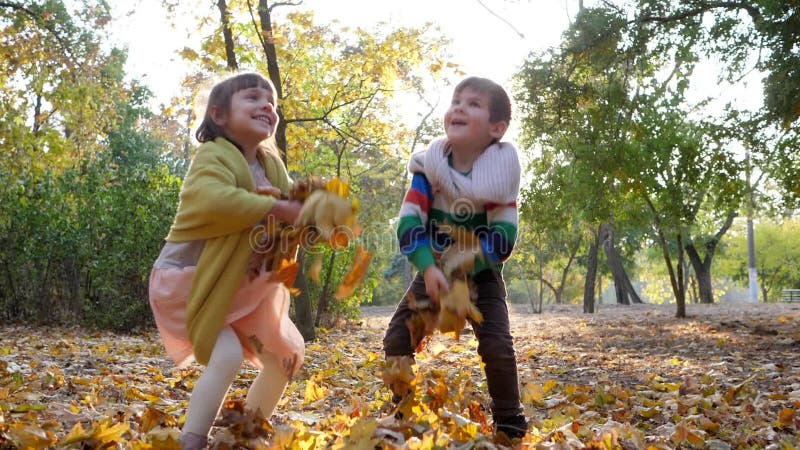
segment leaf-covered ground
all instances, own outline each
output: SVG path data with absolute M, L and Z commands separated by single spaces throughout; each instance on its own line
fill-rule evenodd
M 473 336 L 467 332 L 456 343 L 451 336 L 436 335 L 418 357 L 416 397 L 399 405 L 404 419 L 399 419 L 381 380 L 381 338 L 392 308 L 366 308 L 363 322 L 321 331 L 319 341 L 307 345 L 307 357 L 300 376 L 291 383 L 270 424 L 242 410 L 242 400 L 255 373 L 248 365 L 235 383 L 223 412 L 212 432 L 212 445 L 218 448 L 459 448 L 621 448 L 800 449 L 800 304 L 771 305 L 688 305 L 688 319 L 674 319 L 674 306 L 605 307 L 596 315 L 583 315 L 578 306 L 552 307 L 541 315 L 527 314 L 523 305 L 512 314 L 524 404 L 532 424 L 522 443 L 492 437 L 488 400 Z M 0 448 L 177 448 L 176 442 L 191 387 L 199 373 L 197 365 L 179 371 L 166 359 L 155 332 L 131 336 L 73 330 L 1 326 L 0 331 Z

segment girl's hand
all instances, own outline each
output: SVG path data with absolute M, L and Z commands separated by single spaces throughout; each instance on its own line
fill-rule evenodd
M 283 200 L 278 200 L 272 208 L 269 213 L 279 220 L 291 224 L 295 224 L 299 215 L 302 206 L 302 202 Z
M 265 195 L 274 197 L 280 199 L 282 194 L 281 190 L 276 187 L 270 186 L 269 187 L 261 188 L 257 188 L 257 189 L 256 193 L 260 195 Z
M 450 290 L 444 274 L 436 265 L 429 265 L 424 271 L 423 276 L 425 283 L 427 295 L 431 298 L 433 302 L 438 303 L 440 299 L 439 300 L 440 293 L 446 293 Z

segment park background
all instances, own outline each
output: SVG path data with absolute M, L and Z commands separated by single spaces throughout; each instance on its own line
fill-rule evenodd
M 467 75 L 487 75 L 505 84 L 514 96 L 513 138 L 526 165 L 520 204 L 521 222 L 517 251 L 505 270 L 512 302 L 539 304 L 618 302 L 676 303 L 679 317 L 684 302 L 748 301 L 747 217 L 755 223 L 755 257 L 760 302 L 778 302 L 781 290 L 800 287 L 796 210 L 798 194 L 797 133 L 798 97 L 796 9 L 787 3 L 749 6 L 704 4 L 685 10 L 671 3 L 495 2 L 440 2 L 371 7 L 366 15 L 360 2 L 259 3 L 126 2 L 10 2 L 3 6 L 2 160 L 0 313 L 4 321 L 80 324 L 123 330 L 152 325 L 146 301 L 147 277 L 172 219 L 181 182 L 196 143 L 192 136 L 205 89 L 229 70 L 253 70 L 270 75 L 281 90 L 281 124 L 277 137 L 292 176 L 340 177 L 350 182 L 362 205 L 363 243 L 375 257 L 363 286 L 345 301 L 333 302 L 331 294 L 348 269 L 353 249 L 323 254 L 327 269 L 320 284 L 308 284 L 300 273 L 297 320 L 309 340 L 319 325 L 357 316 L 360 304 L 393 305 L 408 283 L 410 268 L 397 251 L 393 228 L 407 182 L 406 158 L 441 133 L 441 117 L 455 82 Z
M 759 303 L 779 303 L 782 290 L 800 287 L 798 120 L 800 113 L 800 16 L 794 2 L 549 1 L 385 2 L 149 1 L 108 3 L 94 0 L 18 0 L 0 3 L 0 206 L 0 319 L 5 326 L 33 326 L 134 333 L 152 333 L 153 324 L 147 301 L 147 279 L 174 214 L 182 179 L 196 144 L 191 137 L 204 90 L 229 71 L 254 70 L 268 75 L 280 89 L 281 124 L 277 138 L 292 176 L 339 177 L 348 180 L 361 204 L 362 239 L 344 251 L 310 248 L 305 256 L 322 255 L 326 268 L 319 284 L 299 274 L 293 316 L 309 343 L 331 330 L 360 321 L 364 305 L 394 305 L 412 274 L 395 245 L 394 220 L 409 180 L 404 168 L 408 155 L 441 133 L 441 117 L 455 82 L 468 75 L 489 76 L 506 85 L 515 102 L 512 137 L 526 166 L 520 202 L 520 233 L 515 253 L 504 269 L 511 301 L 537 313 L 558 305 L 575 305 L 586 314 L 604 310 L 604 303 L 664 305 L 678 319 L 687 316 L 687 305 L 748 301 L 747 222 L 753 223 Z M 374 258 L 363 284 L 348 298 L 334 301 L 333 292 L 348 270 L 356 244 L 364 245 Z

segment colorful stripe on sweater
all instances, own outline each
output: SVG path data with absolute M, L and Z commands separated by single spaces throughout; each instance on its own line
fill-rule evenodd
M 402 203 L 397 233 L 401 253 L 406 256 L 420 272 L 434 263 L 441 254 L 451 243 L 449 236 L 439 231 L 437 224 L 445 222 L 463 226 L 471 230 L 479 238 L 483 253 L 483 258 L 476 258 L 474 274 L 490 268 L 502 269 L 503 264 L 511 255 L 517 236 L 518 218 L 516 201 L 508 204 L 481 203 L 468 199 L 448 199 L 441 195 L 434 196 L 432 186 L 423 173 L 414 173 L 411 185 Z

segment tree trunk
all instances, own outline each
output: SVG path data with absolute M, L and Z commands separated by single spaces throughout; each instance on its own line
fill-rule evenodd
M 314 323 L 316 327 L 320 326 L 322 318 L 327 311 L 330 302 L 333 270 L 336 257 L 336 251 L 332 251 L 328 263 L 328 268 L 318 304 L 316 316 Z
M 277 60 L 277 54 L 274 43 L 274 34 L 271 22 L 271 11 L 267 0 L 259 0 L 258 13 L 261 27 L 260 36 L 263 49 L 265 54 L 269 76 L 275 87 L 277 96 L 279 101 L 277 111 L 279 120 L 275 135 L 275 141 L 281 153 L 282 158 L 286 164 L 288 151 L 286 135 L 286 122 L 283 114 L 282 103 L 283 98 L 280 72 Z
M 597 281 L 597 305 L 598 309 L 599 307 L 603 302 L 603 278 L 600 272 L 598 270 Z
M 710 304 L 714 303 L 713 288 L 711 278 L 710 269 L 703 272 L 699 275 L 696 273 L 697 277 L 698 301 L 700 303 Z
M 7 286 L 3 293 L 4 297 L 5 311 L 2 312 L 7 315 L 8 318 L 16 318 L 20 316 L 22 308 L 21 305 L 20 297 L 17 293 L 15 279 L 10 266 L 7 260 L 3 260 L 3 266 L 7 282 Z M 8 248 L 6 245 L 4 248 Z
M 576 243 L 569 256 L 569 258 L 561 274 L 561 278 L 559 282 L 559 286 L 556 293 L 557 301 L 558 305 L 562 303 L 564 288 L 565 290 L 566 280 L 568 276 L 571 265 L 574 261 L 580 248 L 582 241 L 582 236 Z
M 539 263 L 539 287 L 538 294 L 539 306 L 538 310 L 540 314 L 543 310 L 543 300 L 544 288 L 543 267 L 543 263 L 540 258 Z
M 726 217 L 725 221 L 715 235 L 705 243 L 705 255 L 702 260 L 693 241 L 686 242 L 685 249 L 697 279 L 699 294 L 699 299 L 701 303 L 711 304 L 714 303 L 711 270 L 712 261 L 717 247 L 720 241 L 732 224 L 733 220 L 737 216 L 737 212 L 731 210 Z
M 536 300 L 535 293 L 532 288 L 528 279 L 522 279 L 525 286 L 531 308 L 531 313 L 538 313 L 536 306 Z
M 695 274 L 696 278 L 700 303 L 709 304 L 714 303 L 710 268 L 713 251 L 712 249 L 710 254 L 708 250 L 710 244 L 707 244 L 707 251 L 705 259 L 701 259 L 699 253 L 692 242 L 685 245 L 686 254 Z M 711 248 L 715 248 L 715 243 Z
M 259 0 L 258 11 L 260 26 L 259 35 L 267 64 L 269 78 L 275 87 L 278 100 L 278 107 L 277 112 L 279 119 L 274 138 L 284 164 L 288 164 L 288 142 L 286 138 L 286 121 L 283 114 L 282 103 L 282 85 L 276 50 L 274 42 L 270 8 L 267 0 Z M 307 341 L 315 339 L 313 306 L 307 289 L 308 285 L 303 263 L 304 253 L 301 247 L 298 256 L 300 267 L 294 285 L 300 292 L 296 299 L 295 305 L 297 316 L 297 324 L 301 333 Z
M 218 0 L 217 5 L 220 12 L 220 17 L 221 25 L 224 41 L 227 66 L 230 71 L 238 71 L 238 66 L 234 49 L 234 45 L 232 33 L 230 26 L 229 15 L 227 9 L 227 5 L 225 0 Z
M 614 244 L 614 232 L 613 227 L 609 224 L 604 224 L 600 226 L 600 241 L 603 247 L 607 262 L 611 271 L 615 289 L 618 304 L 644 303 L 636 292 L 623 266 Z
M 304 268 L 305 252 L 302 246 L 298 251 L 297 260 L 299 267 L 297 276 L 293 285 L 299 292 L 295 300 L 295 323 L 306 342 L 315 340 L 314 316 L 313 309 L 308 290 L 308 285 Z
M 594 304 L 595 306 L 595 281 L 597 274 L 597 257 L 598 249 L 599 231 L 595 234 L 593 242 L 590 245 L 587 264 L 587 272 L 585 278 L 583 306 L 583 313 L 594 313 L 595 311 Z
M 686 284 L 687 300 L 691 303 L 699 303 L 699 297 L 698 284 L 696 276 L 688 275 Z
M 684 249 L 680 233 L 676 236 L 678 252 L 678 259 L 676 263 L 677 269 L 677 285 L 681 287 L 676 292 L 677 314 L 676 312 L 677 317 L 683 318 L 686 317 L 685 292 L 683 288 L 683 279 L 684 275 L 683 271 L 684 259 Z
M 81 275 L 81 269 L 74 259 L 68 257 L 64 262 L 65 281 L 67 286 L 69 310 L 72 318 L 80 321 L 83 316 L 83 305 L 84 295 L 82 290 Z

